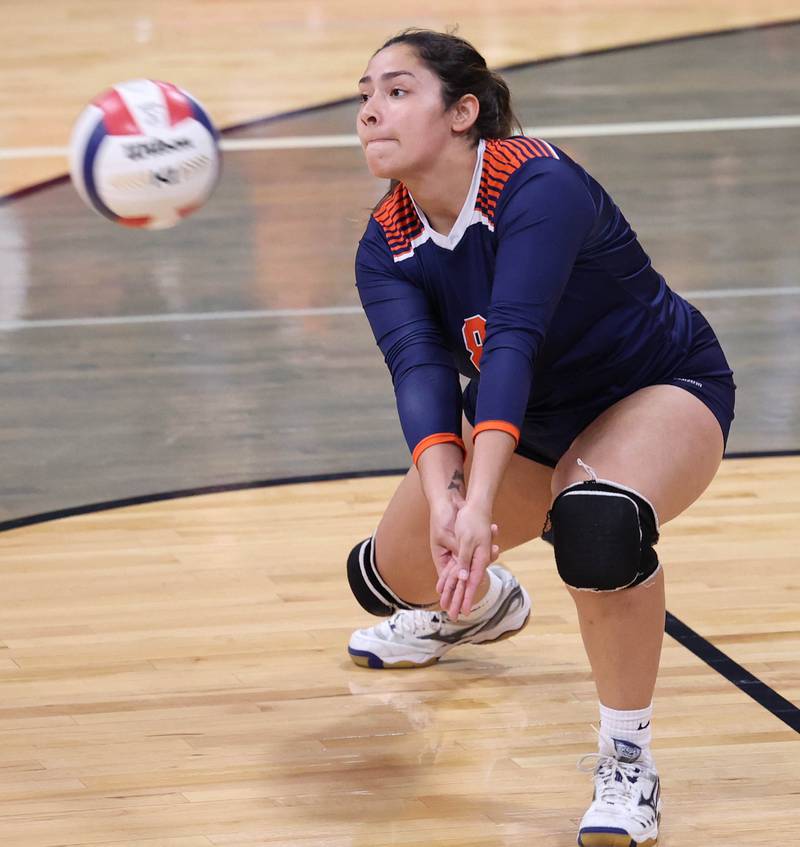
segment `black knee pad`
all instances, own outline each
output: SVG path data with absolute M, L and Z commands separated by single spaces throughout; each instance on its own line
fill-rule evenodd
M 594 591 L 614 591 L 636 586 L 650 578 L 660 566 L 653 546 L 658 540 L 658 520 L 650 503 L 634 490 L 606 481 L 592 480 L 569 486 L 556 497 L 549 515 L 557 567 L 562 580 L 572 588 Z
M 372 615 L 387 617 L 400 609 L 427 608 L 408 603 L 397 596 L 382 579 L 377 569 L 375 561 L 375 537 L 373 536 L 358 543 L 349 554 L 347 562 L 347 576 L 352 593 L 361 606 Z

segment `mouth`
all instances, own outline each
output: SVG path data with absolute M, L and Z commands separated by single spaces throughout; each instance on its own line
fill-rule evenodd
M 378 138 L 374 139 L 366 141 L 366 146 L 378 143 L 384 143 L 389 142 L 396 141 L 396 139 L 390 138 Z

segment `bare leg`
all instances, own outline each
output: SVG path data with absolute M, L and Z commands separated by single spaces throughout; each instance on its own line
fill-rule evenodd
M 622 710 L 644 709 L 651 704 L 657 675 L 664 632 L 665 608 L 664 575 L 661 570 L 654 579 L 645 585 L 607 595 L 596 595 L 570 590 L 577 608 L 582 638 L 593 672 L 600 702 L 611 708 Z
M 662 525 L 684 511 L 706 489 L 718 469 L 724 448 L 719 424 L 706 406 L 691 394 L 673 386 L 651 386 L 627 397 L 605 412 L 579 436 L 559 463 L 553 478 L 553 495 L 569 485 L 587 478 L 575 461 L 580 458 L 597 472 L 597 476 L 635 489 L 652 504 Z M 651 704 L 660 657 L 665 615 L 663 571 L 648 583 L 633 589 L 610 593 L 570 592 L 575 602 L 583 639 L 601 702 L 608 707 L 621 710 L 641 709 Z
M 395 492 L 379 524 L 376 539 L 376 561 L 382 577 L 397 595 L 410 603 L 421 604 L 439 603 L 436 588 L 437 575 L 431 556 L 429 541 L 429 511 L 417 471 L 412 467 Z M 498 544 L 502 551 L 514 547 L 540 535 L 550 503 L 550 486 L 553 470 L 515 454 L 507 471 L 495 505 L 495 521 L 499 527 Z M 472 429 L 468 423 L 463 421 L 464 440 L 468 450 L 464 474 L 468 478 L 471 461 Z M 484 579 L 475 600 L 480 601 L 488 587 L 488 577 Z

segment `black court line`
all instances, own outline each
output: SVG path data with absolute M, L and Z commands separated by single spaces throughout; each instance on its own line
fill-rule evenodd
M 0 521 L 0 533 L 24 527 L 59 520 L 65 518 L 158 502 L 215 494 L 263 488 L 312 483 L 402 475 L 409 471 L 407 467 L 398 469 L 355 471 L 298 476 L 222 484 L 141 495 L 64 508 L 22 517 Z
M 725 453 L 725 459 L 731 459 L 767 458 L 778 457 L 788 457 L 800 455 L 800 449 L 788 449 L 786 450 L 752 451 L 735 452 Z
M 58 509 L 26 516 L 0 521 L 0 533 L 33 525 L 59 520 L 65 518 L 113 510 L 126 507 L 213 494 L 300 484 L 405 475 L 408 470 L 407 466 L 401 468 L 338 472 L 265 479 L 220 484 L 139 495 Z M 800 449 L 755 451 L 732 453 L 726 453 L 724 459 L 749 459 L 800 456 Z
M 70 178 L 68 174 L 63 174 L 16 190 L 6 195 L 0 196 L 0 207 L 9 202 L 21 199 L 28 196 L 50 188 L 53 188 L 68 182 Z
M 132 506 L 203 495 L 307 483 L 334 481 L 404 475 L 408 468 L 393 469 L 333 473 L 216 485 L 112 500 L 57 510 L 0 522 L 0 532 L 71 517 Z M 673 615 L 666 611 L 665 632 L 772 714 L 800 734 L 800 709 L 717 648 Z M 800 455 L 799 451 L 767 451 L 736 454 L 737 458 L 753 458 Z
M 741 26 L 704 32 L 690 33 L 642 41 L 602 48 L 597 48 L 584 51 L 531 60 L 526 60 L 497 68 L 500 73 L 525 69 L 547 64 L 553 64 L 558 62 L 617 53 L 639 49 L 656 47 L 707 39 L 719 38 L 729 35 L 760 31 L 800 25 L 800 17 L 787 20 Z
M 800 734 L 800 709 L 791 702 L 780 695 L 669 612 L 667 612 L 665 630 L 670 636 L 732 683 L 743 692 L 794 730 Z
M 525 60 L 495 68 L 500 73 L 504 73 L 572 60 L 685 42 L 722 37 L 728 35 L 782 28 L 800 25 L 800 17 L 787 20 L 742 26 L 724 29 L 666 37 L 603 48 L 599 48 L 537 59 Z M 225 127 L 219 130 L 222 136 L 239 131 L 277 122 L 356 102 L 358 97 L 349 96 L 303 107 L 285 112 L 259 117 Z M 69 176 L 65 174 L 35 183 L 4 195 L 0 195 L 0 205 L 23 198 L 37 192 L 63 184 L 69 180 Z

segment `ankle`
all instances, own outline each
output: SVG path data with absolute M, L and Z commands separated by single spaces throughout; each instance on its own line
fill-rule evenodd
M 599 705 L 600 713 L 599 752 L 604 755 L 612 756 L 620 761 L 637 762 L 649 767 L 653 765 L 651 746 L 652 737 L 651 724 L 653 710 L 652 704 L 644 709 L 630 710 L 619 710 L 606 707 L 602 703 Z

